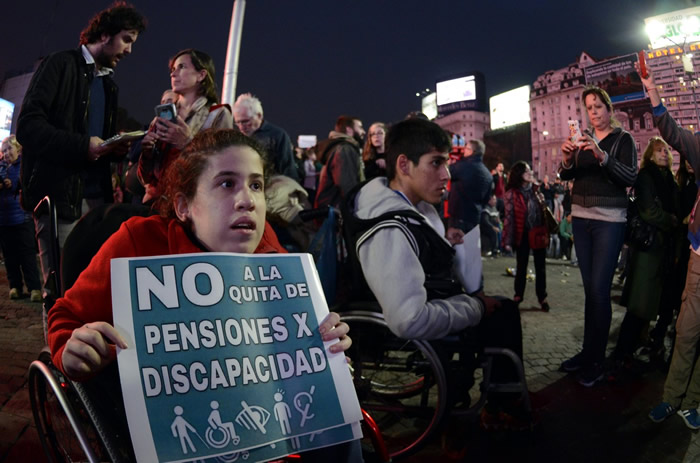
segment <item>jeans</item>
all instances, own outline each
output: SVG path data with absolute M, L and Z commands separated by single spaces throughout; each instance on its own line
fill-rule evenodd
M 686 409 L 697 408 L 700 403 L 700 359 L 697 355 L 697 348 L 700 337 L 700 257 L 695 252 L 691 252 L 687 272 L 686 285 L 683 293 L 681 309 L 676 324 L 676 333 L 675 346 L 671 363 L 664 387 L 663 400 L 675 407 Z
M 572 225 L 575 249 L 583 283 L 585 296 L 584 336 L 581 354 L 586 361 L 593 363 L 598 363 L 604 360 L 609 333 L 612 312 L 610 292 L 615 269 L 624 238 L 626 223 L 611 222 L 573 217 Z

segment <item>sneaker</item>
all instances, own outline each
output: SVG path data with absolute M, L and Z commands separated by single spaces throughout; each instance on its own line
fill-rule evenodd
M 661 402 L 651 410 L 648 416 L 652 421 L 656 423 L 660 423 L 673 414 L 677 409 L 667 402 Z
M 9 298 L 12 299 L 19 299 L 20 297 L 20 293 L 18 289 L 16 288 L 11 288 L 9 294 Z
M 541 303 L 541 307 L 542 311 L 547 312 L 551 311 L 550 310 L 550 306 L 546 301 Z
M 578 383 L 586 387 L 591 387 L 604 378 L 604 374 L 605 372 L 601 364 L 597 363 L 594 363 L 583 369 L 579 374 L 577 378 Z
M 563 362 L 560 367 L 560 371 L 564 371 L 569 373 L 577 371 L 587 365 L 587 363 L 579 352 L 573 357 Z
M 678 410 L 677 414 L 682 417 L 687 427 L 693 430 L 700 429 L 700 417 L 698 413 L 697 409 L 688 409 L 684 410 Z
M 31 290 L 30 297 L 31 302 L 42 302 L 42 295 L 40 290 L 34 289 L 36 290 Z

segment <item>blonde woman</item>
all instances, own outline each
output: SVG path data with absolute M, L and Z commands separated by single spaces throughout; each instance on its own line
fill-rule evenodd
M 651 320 L 656 320 L 664 286 L 673 282 L 667 280 L 672 270 L 675 258 L 674 228 L 678 223 L 678 188 L 671 169 L 672 159 L 669 146 L 659 137 L 652 137 L 644 153 L 641 167 L 634 188 L 637 206 L 641 219 L 655 228 L 654 239 L 650 248 L 645 250 L 631 244 L 630 267 L 620 305 L 627 306 L 627 311 L 622 323 L 618 340 L 613 356 L 615 368 L 611 373 L 611 378 L 616 377 L 628 367 L 639 342 L 643 329 Z

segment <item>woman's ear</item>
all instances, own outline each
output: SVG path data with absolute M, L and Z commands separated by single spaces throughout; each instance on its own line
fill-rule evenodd
M 178 193 L 173 200 L 174 204 L 174 210 L 177 217 L 181 222 L 187 222 L 189 218 L 189 207 L 187 199 L 184 194 Z
M 199 71 L 199 77 L 197 81 L 201 84 L 206 78 L 207 76 L 207 70 L 205 69 L 203 69 Z

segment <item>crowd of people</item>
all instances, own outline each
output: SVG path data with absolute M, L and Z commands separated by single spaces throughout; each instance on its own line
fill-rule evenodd
M 555 178 L 536 179 L 528 162 L 497 163 L 491 172 L 484 163 L 486 147 L 481 140 L 465 141 L 460 160 L 450 161 L 451 136 L 419 113 L 397 123 L 373 122 L 366 133 L 360 117 L 340 115 L 328 137 L 310 148 L 295 149 L 287 132 L 265 119 L 261 101 L 250 93 L 241 94 L 232 106 L 220 103 L 214 80 L 214 64 L 208 53 L 190 48 L 177 52 L 169 61 L 171 85 L 159 102 L 173 110 L 156 115 L 140 140 L 104 144 L 116 131 L 117 93 L 111 75 L 147 26 L 145 19 L 131 6 L 119 4 L 98 14 L 82 33 L 80 48 L 49 55 L 35 73 L 20 113 L 17 135 L 3 140 L 0 170 L 0 240 L 13 299 L 21 295 L 25 286 L 32 300 L 41 300 L 36 241 L 44 280 L 49 275 L 47 218 L 31 218 L 31 210 L 46 194 L 55 200 L 59 220 L 58 235 L 61 246 L 78 220 L 89 210 L 106 203 L 145 203 L 160 215 L 131 219 L 104 245 L 70 291 L 52 307 L 48 320 L 48 339 L 54 363 L 73 379 L 91 378 L 114 363 L 114 346 L 127 347 L 112 324 L 109 271 L 110 258 L 212 251 L 251 253 L 287 252 L 277 216 L 287 225 L 296 223 L 300 210 L 332 207 L 344 210 L 344 226 L 352 227 L 354 242 L 345 243 L 365 282 L 363 294 L 378 300 L 389 328 L 399 337 L 432 340 L 472 332 L 479 346 L 507 347 L 522 359 L 522 338 L 518 308 L 524 297 L 529 256 L 534 258 L 536 295 L 542 310 L 549 313 L 546 273 L 546 257 L 578 262 L 585 295 L 583 340 L 580 352 L 562 363 L 561 370 L 575 374 L 581 385 L 589 387 L 604 379 L 619 380 L 632 367 L 638 347 L 659 351 L 675 311 L 679 311 L 672 362 L 661 403 L 649 415 L 657 423 L 678 411 L 689 427 L 699 429 L 700 368 L 695 357 L 699 337 L 697 283 L 700 276 L 700 220 L 695 221 L 696 188 L 693 175 L 700 166 L 700 140 L 675 124 L 658 97 L 653 77 L 644 78 L 661 136 L 651 139 L 638 170 L 635 142 L 614 118 L 613 106 L 605 90 L 589 86 L 581 94 L 588 128 L 580 139 L 563 142 L 561 164 Z M 610 291 L 627 232 L 631 188 L 640 219 L 651 227 L 651 245 L 645 247 L 627 240 L 626 278 L 622 301 L 627 310 L 613 354 L 606 358 L 612 311 Z M 482 257 L 515 256 L 513 296 L 508 303 L 484 294 Z M 526 419 L 510 396 L 490 399 L 481 423 Z M 333 313 L 322 324 L 325 340 L 339 339 L 331 349 L 340 352 L 349 348 L 348 327 Z M 496 365 L 495 377 L 509 382 L 514 374 L 508 366 Z M 344 446 L 342 461 L 356 461 L 358 448 Z M 681 154 L 680 169 L 672 173 L 671 146 Z

